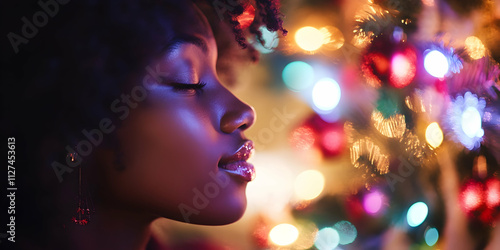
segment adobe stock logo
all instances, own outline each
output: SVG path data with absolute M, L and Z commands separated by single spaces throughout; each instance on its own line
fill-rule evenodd
M 7 33 L 7 37 L 16 55 L 19 51 L 19 46 L 22 44 L 27 44 L 29 40 L 35 37 L 38 33 L 40 28 L 46 26 L 49 21 L 49 17 L 52 18 L 58 14 L 60 5 L 65 5 L 71 0 L 49 0 L 47 1 L 39 0 L 38 4 L 41 9 L 32 15 L 31 19 L 29 19 L 25 16 L 21 17 L 22 24 L 21 31 L 19 34 L 12 32 Z

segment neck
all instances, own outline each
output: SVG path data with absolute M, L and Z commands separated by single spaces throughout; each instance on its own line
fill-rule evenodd
M 96 207 L 96 212 L 90 219 L 89 223 L 84 226 L 75 225 L 70 229 L 72 241 L 75 244 L 73 249 L 83 250 L 90 249 L 120 249 L 141 250 L 145 249 L 151 236 L 150 225 L 155 218 L 152 216 L 146 216 L 132 212 L 104 206 Z

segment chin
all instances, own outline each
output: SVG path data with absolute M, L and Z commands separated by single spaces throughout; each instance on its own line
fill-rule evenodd
M 178 208 L 177 216 L 173 217 L 166 217 L 179 221 L 193 224 L 206 225 L 224 225 L 233 223 L 239 220 L 243 215 L 247 206 L 247 202 L 244 187 L 240 187 L 236 192 L 223 193 L 218 196 L 208 200 L 208 201 L 204 207 L 202 203 L 194 203 L 190 206 L 181 204 Z
M 246 210 L 247 204 L 246 200 L 246 196 L 243 195 L 242 197 L 237 197 L 227 200 L 221 200 L 215 201 L 208 205 L 206 209 L 200 210 L 198 215 L 193 214 L 190 219 L 189 223 L 195 224 L 206 225 L 225 225 L 233 223 L 239 220 L 243 215 Z

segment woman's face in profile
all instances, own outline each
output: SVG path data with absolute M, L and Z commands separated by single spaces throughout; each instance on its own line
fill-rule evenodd
M 206 19 L 196 7 L 192 6 L 186 13 L 173 13 L 174 27 L 170 27 L 172 35 L 162 54 L 148 66 L 156 73 L 145 76 L 147 92 L 147 98 L 135 108 L 125 120 L 118 132 L 124 169 L 117 169 L 113 163 L 114 156 L 109 155 L 105 170 L 100 173 L 102 198 L 107 204 L 117 204 L 151 216 L 158 216 L 198 224 L 225 224 L 233 222 L 241 217 L 246 207 L 245 191 L 247 182 L 255 176 L 253 166 L 246 161 L 253 149 L 253 145 L 242 133 L 253 124 L 255 118 L 254 109 L 238 99 L 219 82 L 216 71 L 217 49 L 216 43 Z

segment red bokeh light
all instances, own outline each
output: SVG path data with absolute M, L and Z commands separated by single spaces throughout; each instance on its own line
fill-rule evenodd
M 479 209 L 484 202 L 483 193 L 483 188 L 482 183 L 474 181 L 471 181 L 465 185 L 461 193 L 461 199 L 462 207 L 468 212 L 472 212 Z
M 325 154 L 331 156 L 337 155 L 341 153 L 345 145 L 345 141 L 343 128 L 339 126 L 337 126 L 329 128 L 322 132 L 321 139 L 321 147 Z
M 486 182 L 486 204 L 488 208 L 494 208 L 500 205 L 500 180 L 496 179 L 491 179 Z
M 297 128 L 291 133 L 290 140 L 292 147 L 298 150 L 304 151 L 308 150 L 312 148 L 315 142 L 315 135 L 314 130 L 310 127 L 306 125 Z
M 412 82 L 415 76 L 416 72 L 416 56 L 415 52 L 411 49 L 407 49 L 402 53 L 396 53 L 392 58 L 391 64 L 390 81 L 391 85 L 397 88 L 402 88 L 406 86 Z

